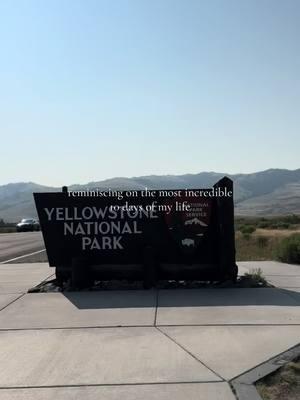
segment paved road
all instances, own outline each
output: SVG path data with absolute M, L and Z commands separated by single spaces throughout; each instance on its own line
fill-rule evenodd
M 25 232 L 23 233 L 16 233 L 0 234 L 0 262 L 30 253 L 43 249 L 45 248 L 44 243 L 41 232 Z

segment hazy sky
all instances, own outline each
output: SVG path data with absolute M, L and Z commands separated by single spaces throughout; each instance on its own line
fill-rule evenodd
M 294 0 L 194 0 L 106 0 L 54 0 L 36 1 L 0 0 L 0 184 L 21 181 L 31 181 L 51 185 L 79 183 L 119 176 L 195 173 L 205 171 L 230 172 L 251 172 L 275 167 L 294 169 L 300 167 L 300 131 L 300 0 Z

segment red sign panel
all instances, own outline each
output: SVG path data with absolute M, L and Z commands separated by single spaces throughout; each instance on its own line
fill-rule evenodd
M 188 210 L 178 212 L 175 205 L 172 206 L 172 210 L 169 214 L 165 214 L 165 219 L 170 233 L 182 250 L 187 253 L 192 253 L 201 241 L 208 227 L 210 222 L 212 202 L 211 198 L 195 198 L 188 197 L 184 198 L 180 198 L 181 202 L 187 205 Z

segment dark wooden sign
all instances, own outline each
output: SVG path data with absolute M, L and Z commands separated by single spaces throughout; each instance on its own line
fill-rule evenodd
M 75 286 L 83 286 L 95 279 L 102 280 L 117 279 L 144 280 L 146 286 L 153 286 L 158 279 L 181 279 L 214 280 L 235 279 L 237 275 L 235 259 L 233 201 L 233 186 L 231 180 L 225 177 L 209 189 L 156 190 L 152 191 L 120 191 L 115 195 L 111 192 L 69 192 L 66 187 L 61 193 L 33 193 L 50 266 L 56 268 L 56 277 L 61 280 L 72 279 Z

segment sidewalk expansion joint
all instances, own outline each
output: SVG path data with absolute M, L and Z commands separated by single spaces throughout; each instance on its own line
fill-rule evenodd
M 119 325 L 97 326 L 85 326 L 51 327 L 43 327 L 21 328 L 0 328 L 0 332 L 3 331 L 24 331 L 47 330 L 78 330 L 83 329 L 81 330 L 90 329 L 112 329 L 147 328 L 155 328 L 165 335 L 159 328 L 184 327 L 225 327 L 255 326 L 259 326 L 257 327 L 266 326 L 299 326 L 300 323 L 294 324 L 289 324 L 283 323 L 285 324 L 197 324 L 179 325 L 181 324 L 173 325 L 158 325 L 154 326 L 153 324 L 135 325 Z M 25 295 L 23 293 L 21 296 L 10 303 L 3 308 L 9 307 L 8 306 L 19 299 Z
M 223 382 L 225 382 L 225 379 L 220 375 L 212 369 L 188 350 L 174 339 L 166 333 L 164 332 L 156 326 L 155 328 L 162 334 L 170 340 L 193 358 L 202 365 L 210 371 L 215 375 Z
M 156 327 L 157 323 L 158 306 L 159 302 L 159 291 L 157 288 L 156 295 L 156 305 L 154 319 L 154 325 L 152 326 Z
M 24 296 L 25 296 L 26 293 L 21 293 L 18 297 L 10 302 L 6 305 L 0 309 L 0 312 L 7 308 L 8 307 L 12 304 L 19 300 L 20 299 Z
M 206 381 L 179 381 L 173 382 L 175 381 L 169 382 L 168 381 L 162 382 L 154 382 L 132 383 L 104 383 L 96 384 L 98 383 L 92 384 L 76 384 L 54 385 L 47 385 L 39 386 L 41 385 L 32 386 L 34 385 L 24 386 L 0 386 L 0 391 L 3 390 L 29 389 L 42 389 L 61 388 L 94 387 L 106 387 L 131 386 L 162 385 L 173 385 L 184 384 L 188 385 L 193 384 L 207 384 L 212 383 L 217 384 L 224 383 L 224 381 L 216 380 L 208 380 Z
M 220 323 L 216 324 L 160 324 L 155 326 L 158 327 L 167 327 L 165 328 L 172 327 L 223 327 L 227 327 L 234 326 L 232 327 L 247 326 L 260 326 L 258 327 L 265 326 L 296 326 L 300 325 L 300 321 L 299 323 L 228 323 L 224 324 Z

